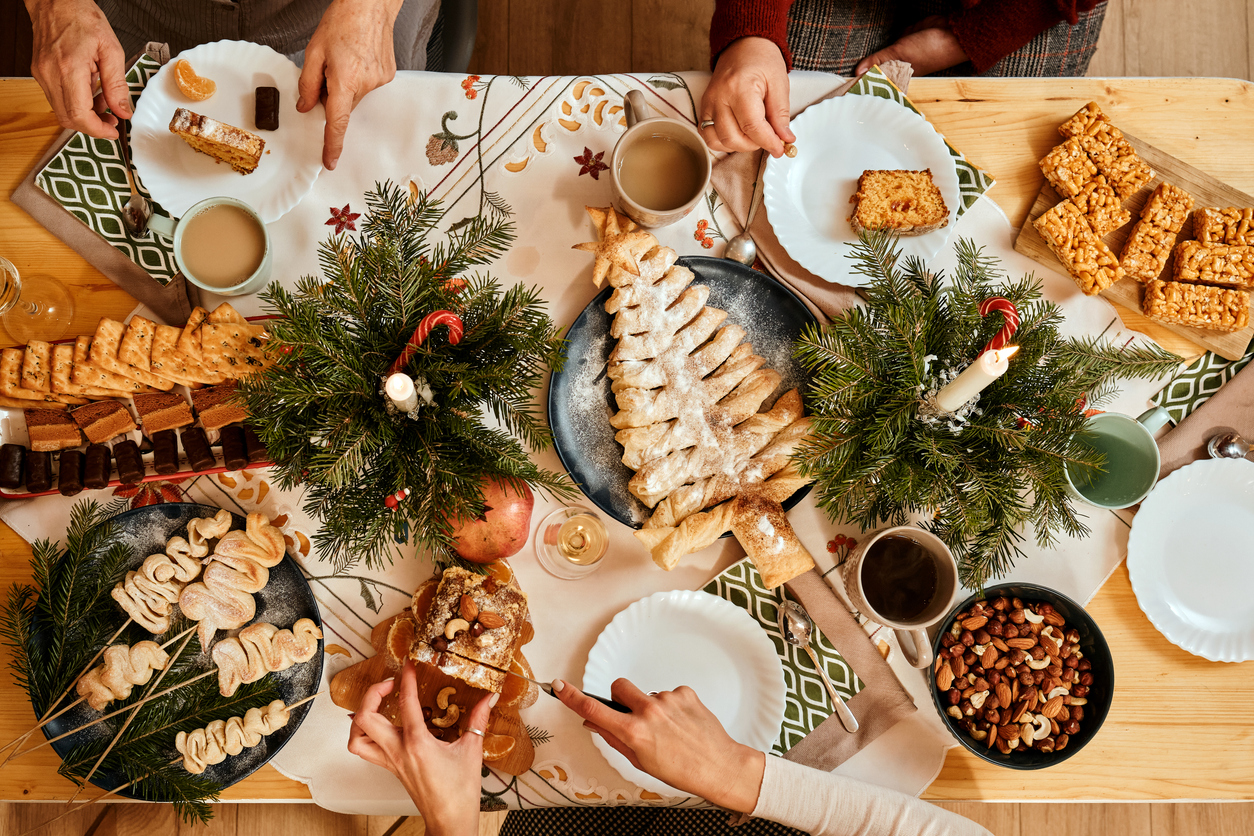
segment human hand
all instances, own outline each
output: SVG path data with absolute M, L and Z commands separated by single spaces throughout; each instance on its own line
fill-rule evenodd
M 750 151 L 763 148 L 776 158 L 783 154 L 784 144 L 795 142 L 795 136 L 789 126 L 789 83 L 786 64 L 778 46 L 766 38 L 746 37 L 732 42 L 720 55 L 710 82 L 703 95 L 699 112 L 701 122 L 711 121 L 715 124 L 700 131 L 710 148 L 719 152 Z
M 25 0 L 33 27 L 33 53 L 31 73 L 43 90 L 61 126 L 99 138 L 114 139 L 118 137 L 115 117 L 106 113 L 106 109 L 126 120 L 133 116 L 125 74 L 125 54 L 106 17 L 92 0 Z M 102 87 L 99 94 L 93 93 L 97 79 Z
M 748 813 L 756 806 L 765 767 L 765 754 L 732 740 L 715 716 L 702 704 L 694 691 L 686 686 L 649 697 L 627 679 L 618 679 L 611 686 L 611 697 L 631 709 L 631 714 L 620 713 L 590 698 L 568 683 L 556 679 L 552 684 L 556 696 L 574 712 L 585 719 L 584 725 L 601 736 L 636 767 L 683 791 L 691 793 L 730 810 Z
M 470 730 L 486 731 L 490 710 L 497 702 L 500 694 L 492 694 L 480 700 L 469 714 L 465 733 L 454 743 L 441 742 L 426 727 L 418 697 L 416 671 L 412 662 L 407 659 L 401 673 L 399 687 L 399 715 L 403 725 L 399 729 L 378 711 L 381 700 L 395 688 L 396 680 L 382 681 L 369 689 L 354 717 L 348 743 L 350 752 L 395 774 L 423 816 L 428 833 L 434 836 L 473 836 L 477 834 L 481 788 L 480 778 L 484 738 Z
M 297 109 L 302 113 L 310 111 L 320 99 L 325 88 L 325 118 L 323 164 L 326 169 L 335 170 L 342 151 L 351 112 L 367 93 L 391 81 L 396 72 L 393 38 L 393 25 L 401 4 L 398 0 L 334 0 L 325 12 L 305 51 L 304 63 L 298 85 L 299 94 Z
M 911 64 L 914 75 L 928 75 L 967 61 L 968 57 L 943 16 L 930 16 L 908 28 L 902 38 L 891 45 L 863 59 L 856 67 L 855 75 L 862 75 L 874 66 L 889 60 L 899 60 Z

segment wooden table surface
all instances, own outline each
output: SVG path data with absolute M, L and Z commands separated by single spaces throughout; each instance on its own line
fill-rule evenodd
M 994 767 L 955 747 L 924 797 L 938 799 L 1252 799 L 1254 791 L 1254 661 L 1237 665 L 1206 662 L 1172 645 L 1142 616 L 1124 569 L 1121 565 L 1088 607 L 1112 648 L 1118 676 L 1113 708 L 1100 734 L 1081 752 L 1058 767 L 1025 773 Z M 1254 192 L 1254 84 L 1233 79 L 1066 79 L 1024 80 L 919 78 L 911 84 L 910 97 L 949 140 L 998 179 L 990 194 L 1016 226 L 1023 222 L 1043 180 L 1035 162 L 1060 140 L 1055 127 L 1085 102 L 1096 99 L 1119 126 L 1244 191 Z M 15 263 L 23 276 L 54 275 L 73 289 L 79 306 L 73 333 L 91 333 L 100 315 L 123 318 L 136 303 L 6 199 L 59 132 L 40 90 L 31 79 L 0 80 L 0 211 L 0 253 Z M 46 749 L 0 769 L 0 800 L 46 800 L 67 798 L 72 785 L 55 773 L 59 760 Z M 309 798 L 307 788 L 267 767 L 224 793 L 224 800 L 299 800 Z M 29 702 L 7 674 L 0 674 L 0 743 L 8 741 L 34 724 Z M 28 578 L 29 545 L 0 523 L 0 589 Z M 1138 313 L 1121 310 L 1126 323 L 1188 358 L 1200 353 L 1195 346 L 1146 322 Z

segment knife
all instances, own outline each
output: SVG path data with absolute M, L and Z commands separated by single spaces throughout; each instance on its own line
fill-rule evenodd
M 558 699 L 550 683 L 541 682 L 530 677 L 477 660 L 466 657 L 450 650 L 436 651 L 443 652 L 473 664 L 482 666 L 501 673 L 523 679 L 535 685 L 542 691 L 553 698 Z M 620 713 L 632 713 L 628 707 L 614 700 L 585 692 L 587 696 Z

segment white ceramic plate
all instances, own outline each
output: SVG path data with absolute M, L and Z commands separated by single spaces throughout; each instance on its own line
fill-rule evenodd
M 646 692 L 672 690 L 684 684 L 692 688 L 737 742 L 768 752 L 779 735 L 785 709 L 785 685 L 782 665 L 770 637 L 746 611 L 726 600 L 698 590 L 660 592 L 633 603 L 613 618 L 590 651 L 582 684 L 585 691 L 609 697 L 611 683 L 623 676 Z M 687 795 L 639 770 L 595 733 L 592 741 L 610 764 L 625 778 L 640 787 L 665 796 Z
M 304 115 L 296 111 L 300 70 L 290 59 L 268 47 L 243 41 L 221 41 L 198 46 L 176 56 L 150 80 L 137 104 L 131 130 L 131 144 L 135 167 L 152 198 L 177 219 L 196 203 L 211 196 L 231 196 L 252 205 L 267 224 L 278 220 L 308 194 L 320 174 L 325 112 L 320 104 Z M 168 129 L 171 118 L 179 107 L 255 133 L 266 141 L 260 164 L 245 176 L 195 150 Z M 188 60 L 196 73 L 216 81 L 215 95 L 200 103 L 189 100 L 177 88 L 172 65 L 180 58 Z M 280 91 L 280 119 L 277 131 L 257 130 L 254 123 L 255 88 L 270 85 Z
M 1139 605 L 1155 627 L 1177 646 L 1212 661 L 1239 662 L 1254 658 L 1254 510 L 1254 461 L 1221 459 L 1197 461 L 1174 472 L 1157 485 L 1134 517 L 1128 544 L 1128 570 Z
M 795 158 L 770 159 L 764 177 L 764 203 L 772 228 L 788 253 L 811 272 L 827 280 L 853 286 L 866 284 L 866 277 L 852 272 L 853 263 L 848 257 L 850 245 L 858 241 L 848 221 L 852 208 L 849 201 L 864 170 L 930 169 L 950 213 L 950 224 L 926 235 L 900 238 L 903 255 L 931 260 L 945 244 L 954 225 L 960 194 L 955 162 L 943 139 L 923 117 L 890 100 L 868 95 L 846 95 L 811 105 L 791 123 L 799 153 Z

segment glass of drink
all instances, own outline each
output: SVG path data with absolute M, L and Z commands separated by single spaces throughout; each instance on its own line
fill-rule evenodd
M 38 281 L 23 283 L 15 266 L 5 258 L 0 257 L 0 310 L 5 328 L 15 343 L 25 343 L 35 339 L 49 341 L 61 338 L 69 329 L 74 313 L 74 304 L 68 289 L 60 282 L 49 276 L 41 276 Z
M 537 532 L 535 545 L 539 562 L 548 572 L 558 578 L 574 580 L 587 576 L 599 569 L 608 547 L 608 534 L 605 524 L 595 512 L 586 507 L 576 505 L 554 511 L 541 522 Z

